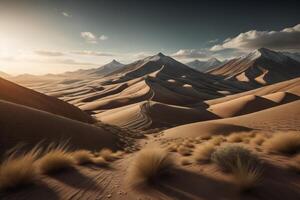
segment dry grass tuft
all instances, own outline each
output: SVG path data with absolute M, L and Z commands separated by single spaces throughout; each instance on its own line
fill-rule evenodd
M 1 163 L 0 168 L 0 190 L 3 191 L 12 189 L 16 189 L 22 186 L 27 185 L 33 184 L 36 181 L 38 174 L 36 167 L 34 164 L 34 162 L 37 158 L 40 153 L 40 151 L 38 148 L 34 148 L 33 150 L 27 153 L 16 156 L 14 153 Z
M 255 154 L 253 154 L 247 149 L 241 146 L 237 145 L 227 145 L 223 147 L 220 147 L 213 153 L 211 157 L 212 161 L 218 165 L 218 166 L 227 171 L 231 171 L 232 166 L 237 166 L 238 157 L 242 163 L 247 163 L 249 162 L 255 164 L 259 164 L 260 162 L 258 158 Z
M 178 145 L 177 144 L 173 144 L 169 146 L 168 145 L 167 150 L 170 152 L 177 152 Z
M 238 143 L 243 141 L 243 137 L 245 137 L 241 134 L 237 133 L 234 133 L 232 134 L 227 137 L 227 141 L 233 143 Z
M 241 162 L 241 160 L 238 156 L 237 160 L 236 165 L 233 165 L 231 170 L 233 175 L 234 181 L 237 186 L 238 191 L 241 192 L 247 192 L 251 190 L 257 186 L 260 182 L 262 177 L 262 168 L 258 166 L 252 166 L 254 165 L 250 162 Z
M 262 175 L 262 169 L 260 166 L 260 162 L 257 156 L 253 154 L 248 150 L 241 146 L 233 145 L 227 145 L 227 146 L 219 148 L 212 154 L 212 159 L 217 165 L 223 169 L 232 173 L 235 182 L 239 191 L 242 192 L 246 192 L 252 189 L 257 186 L 257 185 L 261 179 Z
M 99 156 L 103 158 L 107 161 L 113 161 L 117 159 L 113 152 L 111 152 L 113 151 L 107 148 L 105 148 L 103 149 L 99 152 Z
M 93 163 L 98 166 L 103 167 L 108 167 L 109 166 L 109 162 L 107 162 L 104 158 L 100 157 L 95 157 L 97 158 L 93 158 Z
M 194 152 L 193 156 L 195 160 L 199 162 L 204 161 L 210 161 L 211 154 L 214 152 L 215 148 L 213 144 L 209 143 L 204 143 L 206 144 L 201 144 L 197 146 Z
M 41 158 L 36 161 L 39 169 L 40 173 L 45 174 L 49 174 L 62 171 L 69 168 L 73 168 L 75 164 L 75 160 L 73 159 L 72 155 L 68 150 L 66 146 L 67 145 L 52 145 L 54 144 L 50 145 L 47 151 Z
M 191 149 L 190 149 L 187 147 L 181 145 L 181 146 L 178 147 L 177 152 L 183 156 L 187 156 L 191 155 L 192 152 Z
M 174 161 L 167 152 L 162 149 L 144 149 L 137 153 L 137 154 L 134 159 L 129 168 L 128 175 L 128 183 L 133 187 L 137 187 L 142 185 L 154 183 L 159 180 L 162 176 L 169 172 L 171 169 L 175 167 L 175 163 Z
M 184 159 L 183 157 L 180 161 L 181 165 L 183 165 L 183 166 L 192 164 L 192 160 L 189 158 L 184 157 Z
M 280 133 L 275 135 L 271 138 L 267 140 L 264 144 L 264 145 L 269 151 L 274 152 L 286 154 L 292 154 L 296 153 L 300 151 L 300 134 L 295 132 L 288 132 L 286 133 Z
M 225 138 L 224 140 L 223 136 L 214 136 L 216 137 L 212 137 L 208 142 L 209 142 L 214 145 L 220 145 L 223 141 L 224 143 Z
M 262 135 L 258 135 L 252 139 L 251 142 L 252 143 L 256 145 L 260 145 L 259 146 L 263 144 L 265 140 L 265 139 Z
M 91 163 L 93 163 L 93 160 L 94 156 L 90 151 L 86 150 L 78 150 L 76 151 L 71 153 L 71 154 L 74 159 L 76 163 L 76 164 L 81 165 Z

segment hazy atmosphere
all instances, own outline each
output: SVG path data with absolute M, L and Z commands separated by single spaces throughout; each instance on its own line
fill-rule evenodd
M 240 1 L 190 0 L 0 0 L 0 196 L 1 200 L 219 200 L 300 200 L 300 0 L 273 1 L 265 0 Z
M 114 59 L 126 63 L 160 52 L 166 54 L 183 61 L 195 59 L 206 60 L 213 57 L 223 60 L 241 55 L 245 52 L 261 47 L 265 47 L 285 51 L 298 51 L 300 44 L 300 28 L 299 1 L 287 1 L 283 4 L 276 1 L 252 1 L 247 3 L 239 1 L 151 1 L 138 1 L 94 0 L 88 1 L 80 0 L 76 1 L 66 0 L 28 0 L 24 1 L 16 0 L 0 0 L 0 22 L 1 26 L 0 39 L 0 70 L 14 74 L 30 73 L 35 74 L 58 73 L 66 71 L 73 71 L 80 68 L 88 68 L 102 65 Z

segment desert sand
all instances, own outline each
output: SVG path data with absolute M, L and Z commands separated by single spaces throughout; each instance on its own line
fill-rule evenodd
M 19 151 L 25 151 L 40 143 L 44 145 L 54 142 L 67 141 L 71 151 L 79 149 L 89 150 L 93 160 L 102 156 L 98 151 L 105 148 L 122 151 L 122 155 L 108 161 L 109 165 L 105 167 L 97 165 L 93 162 L 83 165 L 77 165 L 70 169 L 51 175 L 39 174 L 37 182 L 24 188 L 0 193 L 0 199 L 74 199 L 201 199 L 213 200 L 230 199 L 283 199 L 300 199 L 300 175 L 292 167 L 299 153 L 298 149 L 291 154 L 271 151 L 269 147 L 276 135 L 285 134 L 294 136 L 300 133 L 300 78 L 295 71 L 296 61 L 288 59 L 279 65 L 267 60 L 266 49 L 261 49 L 239 60 L 235 59 L 206 73 L 200 72 L 190 68 L 172 58 L 160 53 L 123 66 L 118 64 L 112 71 L 95 69 L 88 71 L 78 71 L 61 75 L 30 78 L 22 76 L 9 78 L 22 86 L 0 78 L 0 110 L 2 114 L 0 118 L 0 153 L 3 160 L 12 148 L 22 147 Z M 211 155 L 203 162 L 199 162 L 200 149 L 206 145 L 212 145 L 214 153 L 221 148 L 233 145 L 238 145 L 250 152 L 261 161 L 256 165 L 260 179 L 251 183 L 251 191 L 244 193 L 240 192 L 241 185 L 234 173 L 223 171 Z M 166 177 L 157 177 L 142 190 L 134 187 L 128 182 L 132 168 L 136 163 L 139 153 L 146 149 L 164 149 L 173 159 L 172 168 Z M 290 73 L 282 72 L 279 68 L 285 64 L 290 64 Z M 251 66 L 257 70 L 250 74 L 248 70 Z M 268 67 L 264 68 L 257 67 L 257 63 Z M 144 159 L 142 163 L 151 162 L 151 159 Z

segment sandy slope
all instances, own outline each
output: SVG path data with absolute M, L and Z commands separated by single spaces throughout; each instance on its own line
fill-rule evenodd
M 271 108 L 249 114 L 225 119 L 213 120 L 206 122 L 199 122 L 176 127 L 165 131 L 164 137 L 196 137 L 204 135 L 225 134 L 235 132 L 242 132 L 246 131 L 257 130 L 271 132 L 276 130 L 279 131 L 300 131 L 300 100 L 298 100 L 293 102 Z
M 212 105 L 224 102 L 231 100 L 248 95 L 265 96 L 263 97 L 269 98 L 266 95 L 275 93 L 280 92 L 285 92 L 285 95 L 292 96 L 296 95 L 300 97 L 300 78 L 296 78 L 290 80 L 266 86 L 256 89 L 236 94 L 226 96 L 226 97 L 214 99 L 206 101 L 204 102 L 208 104 L 208 105 Z M 275 96 L 273 94 L 274 98 L 275 103 L 276 101 Z M 295 99 L 290 97 L 287 99 Z M 291 93 L 295 95 L 289 94 L 287 93 Z M 280 98 L 278 95 L 276 98 Z M 272 97 L 268 99 L 272 100 Z
M 171 127 L 183 124 L 190 123 L 198 121 L 203 121 L 215 119 L 220 118 L 212 113 L 207 111 L 205 107 L 197 108 L 192 108 L 165 104 L 153 101 L 143 101 L 145 102 L 138 103 L 131 105 L 109 110 L 95 115 L 96 118 L 106 123 L 117 125 L 126 128 L 137 129 L 146 130 L 144 129 L 158 128 Z
M 219 67 L 213 69 L 208 72 L 211 74 L 221 76 L 226 79 L 230 79 L 235 80 L 255 86 L 256 85 L 258 86 L 271 84 L 295 78 L 300 76 L 300 72 L 299 68 L 300 66 L 300 62 L 289 57 L 279 52 L 276 52 L 265 48 L 261 48 L 252 52 L 245 56 L 231 60 L 225 64 Z
M 94 121 L 90 116 L 83 112 L 79 109 L 67 103 L 55 98 L 47 96 L 43 94 L 27 88 L 18 85 L 4 79 L 0 78 L 0 99 L 18 104 L 27 106 L 55 114 L 63 116 L 80 121 L 84 122 L 88 122 L 90 123 Z
M 75 148 L 98 149 L 103 147 L 116 148 L 117 137 L 111 133 L 101 128 L 95 127 L 95 126 L 73 120 L 46 112 L 20 105 L 1 100 L 0 103 L 0 110 L 1 114 L 0 119 L 0 139 L 1 143 L 0 148 L 0 154 L 13 147 L 20 144 L 24 144 L 27 146 L 32 146 L 42 141 L 47 142 L 60 142 L 69 140 L 70 145 Z

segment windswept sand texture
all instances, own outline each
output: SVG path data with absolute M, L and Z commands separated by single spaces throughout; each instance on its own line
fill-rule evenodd
M 22 144 L 29 148 L 41 142 L 46 143 L 57 142 L 55 143 L 64 142 L 68 142 L 72 148 L 83 148 L 92 150 L 96 150 L 105 147 L 116 149 L 117 147 L 117 137 L 104 129 L 56 115 L 35 109 L 1 100 L 0 103 L 0 110 L 2 114 L 0 118 L 0 122 L 2 125 L 0 129 L 0 142 L 1 140 L 0 155 L 1 155 L 6 151 L 16 146 L 16 144 Z
M 63 116 L 80 121 L 90 123 L 94 121 L 90 116 L 80 110 L 80 109 L 55 98 L 47 96 L 41 93 L 23 87 L 1 78 L 0 79 L 0 98 L 7 101 L 27 106 L 55 114 Z

